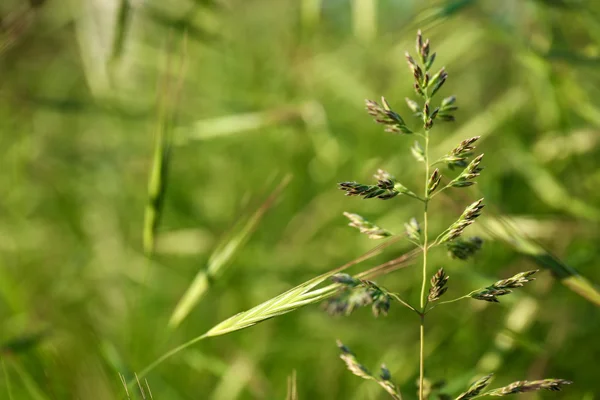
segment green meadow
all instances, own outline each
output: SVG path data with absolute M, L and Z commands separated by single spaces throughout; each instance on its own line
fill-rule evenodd
M 469 260 L 452 259 L 443 245 L 428 253 L 428 280 L 442 266 L 449 278 L 443 300 L 453 299 L 524 271 L 540 269 L 534 281 L 493 303 L 468 299 L 445 305 L 428 314 L 425 329 L 425 378 L 434 388 L 430 400 L 456 398 L 480 377 L 494 372 L 493 389 L 518 381 L 560 378 L 574 382 L 559 393 L 538 391 L 512 395 L 524 399 L 600 400 L 600 163 L 600 2 L 589 0 L 70 0 L 1 0 L 0 11 L 0 399 L 155 399 L 159 400 L 310 399 L 373 400 L 391 398 L 377 383 L 354 376 L 340 358 L 338 339 L 374 374 L 384 362 L 404 400 L 419 399 L 419 321 L 410 310 L 393 301 L 387 315 L 375 317 L 368 306 L 348 315 L 330 316 L 324 309 L 340 289 L 327 273 L 344 265 L 345 273 L 371 279 L 415 306 L 421 298 L 422 256 L 403 234 L 407 221 L 424 216 L 420 202 L 402 194 L 388 200 L 344 196 L 337 183 L 352 181 L 374 184 L 377 169 L 385 169 L 406 187 L 423 189 L 423 166 L 410 154 L 417 135 L 387 133 L 365 110 L 365 98 L 379 102 L 382 95 L 414 131 L 422 127 L 404 101 L 416 97 L 404 51 L 415 52 L 415 35 L 419 28 L 437 53 L 432 73 L 444 66 L 449 75 L 437 99 L 456 95 L 455 122 L 435 123 L 428 150 L 436 160 L 467 138 L 478 136 L 477 153 L 486 153 L 476 185 L 442 191 L 428 207 L 431 240 L 455 222 L 468 205 L 484 196 L 486 208 L 464 234 L 483 238 L 483 247 Z M 356 213 L 395 234 L 392 238 L 371 239 L 350 226 L 343 212 Z M 460 173 L 439 165 L 443 183 Z

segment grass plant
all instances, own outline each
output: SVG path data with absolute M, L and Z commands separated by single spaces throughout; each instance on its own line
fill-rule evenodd
M 452 96 L 442 99 L 437 107 L 433 101 L 449 76 L 444 67 L 434 74 L 432 68 L 437 54 L 431 51 L 429 39 L 424 40 L 419 30 L 416 41 L 417 61 L 407 51 L 406 58 L 414 79 L 414 89 L 420 101 L 406 98 L 408 107 L 421 124 L 422 131 L 412 130 L 398 112 L 394 111 L 386 99 L 382 96 L 381 103 L 366 99 L 367 112 L 390 133 L 402 136 L 414 136 L 418 138 L 411 149 L 416 162 L 424 164 L 424 183 L 421 197 L 400 183 L 391 174 L 379 169 L 374 176 L 377 182 L 373 185 L 351 182 L 341 182 L 338 187 L 349 196 L 359 196 L 365 199 L 389 200 L 402 195 L 418 200 L 423 205 L 422 228 L 415 217 L 406 224 L 405 237 L 416 245 L 422 254 L 422 276 L 419 306 L 412 306 L 398 294 L 389 292 L 371 281 L 356 279 L 344 274 L 333 275 L 334 282 L 346 285 L 346 290 L 329 302 L 328 310 L 333 314 L 350 314 L 357 307 L 371 305 L 375 316 L 387 315 L 391 302 L 395 300 L 417 314 L 419 318 L 419 365 L 418 400 L 430 399 L 430 392 L 425 383 L 425 325 L 427 314 L 438 306 L 469 298 L 495 303 L 499 302 L 498 297 L 510 294 L 514 290 L 535 279 L 531 276 L 539 270 L 525 271 L 454 299 L 438 302 L 448 288 L 449 277 L 441 267 L 431 278 L 429 291 L 426 290 L 430 268 L 427 255 L 435 248 L 444 245 L 450 257 L 464 260 L 475 255 L 482 247 L 482 241 L 479 237 L 463 238 L 464 230 L 475 222 L 482 212 L 484 205 L 482 198 L 467 206 L 455 222 L 431 241 L 429 203 L 436 195 L 448 189 L 473 186 L 482 171 L 483 153 L 469 160 L 476 151 L 475 145 L 479 137 L 465 139 L 438 160 L 431 160 L 430 145 L 432 128 L 439 123 L 454 121 L 456 97 Z M 560 391 L 563 385 L 572 383 L 564 379 L 548 379 L 532 381 L 518 381 L 498 389 L 485 391 L 493 375 L 487 375 L 476 382 L 465 392 L 458 396 L 455 400 L 463 400 L 486 396 L 502 396 L 517 393 L 541 390 Z M 395 399 L 402 399 L 398 388 L 391 381 L 391 374 L 384 365 L 380 377 L 371 374 L 345 345 L 338 341 L 342 359 L 352 373 L 362 378 L 376 381 Z M 357 228 L 372 239 L 379 239 L 393 235 L 359 215 L 344 213 L 351 221 L 350 226 Z M 443 175 L 435 165 L 446 166 L 450 173 L 457 168 L 463 169 L 456 177 L 446 179 L 447 183 L 441 185 Z M 447 394 L 438 394 L 438 398 L 447 398 Z

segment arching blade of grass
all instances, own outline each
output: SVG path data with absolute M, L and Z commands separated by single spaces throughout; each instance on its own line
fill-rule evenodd
M 550 271 L 559 281 L 570 289 L 600 307 L 600 292 L 597 287 L 584 277 L 575 269 L 564 262 L 546 250 L 543 246 L 532 239 L 528 238 L 516 228 L 505 218 L 498 218 L 496 223 L 487 222 L 485 226 L 489 233 L 494 237 L 504 241 L 518 252 L 531 258 L 540 266 Z
M 169 328 L 175 328 L 182 322 L 201 299 L 209 287 L 211 280 L 217 277 L 233 258 L 238 251 L 244 244 L 258 225 L 266 212 L 274 203 L 291 180 L 291 176 L 287 175 L 273 191 L 258 209 L 242 224 L 234 235 L 221 243 L 213 252 L 205 269 L 200 270 L 176 306 L 170 318 L 169 323 Z
M 576 217 L 583 218 L 596 222 L 600 221 L 600 210 L 596 207 L 575 196 L 563 185 L 527 151 L 516 140 L 512 139 L 512 143 L 509 160 L 511 161 L 514 171 L 522 176 L 527 182 L 531 188 L 543 202 L 556 209 L 565 211 Z
M 495 215 L 489 206 L 486 213 L 487 218 L 482 218 L 480 225 L 485 231 L 491 237 L 502 241 L 519 253 L 530 258 L 541 267 L 548 270 L 563 284 L 573 291 L 596 305 L 600 306 L 600 291 L 597 286 L 584 277 L 574 268 L 568 265 L 548 251 L 539 243 L 535 240 L 528 237 L 505 217 Z M 473 196 L 481 195 L 481 191 L 475 190 L 471 192 Z M 456 198 L 456 204 L 460 204 Z
M 32 377 L 30 375 L 23 366 L 21 366 L 18 360 L 10 363 L 10 364 L 14 370 L 21 379 L 22 384 L 24 389 L 28 394 L 30 399 L 37 400 L 48 400 L 48 398 Z
M 296 310 L 304 306 L 317 303 L 332 296 L 337 292 L 339 285 L 335 283 L 320 289 L 313 289 L 334 275 L 376 255 L 384 249 L 402 239 L 399 235 L 374 248 L 358 258 L 326 273 L 309 280 L 249 310 L 237 314 L 218 324 L 201 336 L 196 337 L 164 354 L 145 368 L 138 374 L 138 378 L 143 378 L 151 371 L 166 360 L 185 349 L 206 338 L 222 335 L 247 328 L 270 319 Z M 374 277 L 395 270 L 411 261 L 418 252 L 413 251 L 359 275 L 359 277 Z M 134 385 L 136 381 L 129 381 L 128 386 Z

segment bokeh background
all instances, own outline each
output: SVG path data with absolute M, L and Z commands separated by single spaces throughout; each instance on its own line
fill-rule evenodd
M 524 270 L 543 268 L 536 281 L 496 305 L 469 300 L 438 308 L 428 320 L 426 375 L 433 381 L 446 380 L 446 391 L 456 397 L 477 375 L 496 371 L 495 387 L 518 380 L 558 377 L 575 381 L 563 393 L 522 394 L 522 399 L 600 399 L 600 318 L 598 314 L 600 187 L 600 2 L 571 0 L 245 0 L 3 0 L 0 4 L 0 333 L 2 344 L 1 399 L 116 399 L 126 397 L 119 373 L 130 379 L 164 352 L 207 331 L 218 322 L 359 256 L 377 244 L 347 226 L 343 211 L 356 212 L 397 233 L 411 216 L 420 216 L 420 205 L 406 198 L 367 201 L 342 196 L 335 183 L 347 180 L 370 182 L 377 168 L 386 168 L 407 186 L 420 190 L 423 173 L 409 153 L 414 138 L 387 134 L 364 112 L 364 99 L 384 96 L 408 119 L 404 97 L 413 95 L 403 52 L 413 49 L 417 28 L 431 39 L 437 67 L 445 66 L 451 76 L 440 93 L 458 96 L 457 121 L 434 129 L 432 152 L 439 157 L 465 138 L 480 135 L 485 168 L 476 188 L 444 193 L 431 204 L 432 232 L 442 231 L 472 201 L 484 195 L 488 206 L 471 233 L 485 238 L 484 249 L 468 263 L 449 259 L 442 248 L 432 253 L 431 269 L 444 266 L 451 277 L 448 299 Z M 317 306 L 310 306 L 245 330 L 200 342 L 164 362 L 146 377 L 155 399 L 284 399 L 288 377 L 295 371 L 299 399 L 384 399 L 387 395 L 376 385 L 351 375 L 339 359 L 335 339 L 341 339 L 372 370 L 384 361 L 407 399 L 415 399 L 418 370 L 418 320 L 406 309 L 393 306 L 388 316 L 375 319 L 366 308 L 344 318 L 331 318 Z M 377 281 L 417 304 L 420 290 L 420 269 L 413 264 Z M 349 271 L 359 272 L 410 251 L 410 243 L 401 241 Z

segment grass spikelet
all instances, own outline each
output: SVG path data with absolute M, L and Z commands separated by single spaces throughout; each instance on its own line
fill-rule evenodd
M 468 400 L 479 396 L 482 391 L 488 386 L 493 375 L 492 373 L 481 378 L 471 385 L 467 391 L 458 396 L 455 400 Z
M 475 184 L 474 179 L 479 176 L 483 168 L 479 166 L 483 158 L 483 154 L 481 154 L 472 161 L 464 170 L 461 174 L 450 182 L 447 186 L 450 187 L 455 187 L 459 188 L 463 187 L 467 187 Z
M 374 176 L 377 181 L 377 185 L 368 185 L 355 182 L 342 182 L 338 184 L 339 189 L 345 191 L 347 196 L 360 196 L 364 199 L 377 198 L 384 200 L 388 200 L 393 198 L 400 194 L 404 194 L 419 199 L 418 196 L 401 184 L 397 182 L 393 176 L 387 172 L 381 169 L 380 168 Z
M 436 243 L 440 244 L 451 241 L 459 237 L 467 226 L 471 225 L 474 221 L 481 213 L 481 211 L 484 207 L 482 198 L 468 206 L 463 213 L 456 222 L 451 225 L 447 230 L 442 233 L 436 241 Z
M 347 217 L 351 221 L 348 225 L 355 228 L 359 229 L 360 232 L 367 235 L 371 239 L 382 239 L 387 237 L 392 236 L 392 233 L 372 223 L 360 216 L 361 215 L 345 212 L 342 214 Z
M 407 223 L 405 223 L 405 232 L 408 238 L 416 242 L 420 242 L 421 238 L 421 228 L 416 218 L 411 218 L 411 220 Z
M 539 270 L 530 271 L 522 272 L 508 279 L 498 281 L 491 286 L 471 292 L 468 296 L 475 299 L 491 302 L 500 302 L 497 298 L 498 296 L 502 296 L 512 292 L 510 289 L 522 287 L 526 283 L 536 279 L 531 277 L 532 275 L 539 271 Z
M 481 248 L 483 244 L 483 240 L 476 236 L 465 239 L 458 238 L 453 241 L 447 242 L 446 246 L 448 250 L 448 254 L 450 258 L 455 259 L 466 260 L 471 257 L 475 255 Z
M 367 380 L 372 380 L 378 383 L 393 399 L 399 400 L 403 399 L 396 385 L 391 380 L 392 377 L 390 372 L 385 365 L 381 365 L 381 372 L 379 376 L 374 375 L 363 365 L 358 361 L 356 357 L 349 348 L 345 346 L 342 342 L 338 340 L 337 345 L 341 352 L 340 357 L 344 362 L 349 371 L 357 376 Z
M 442 176 L 438 169 L 436 168 L 431 175 L 428 182 L 427 189 L 427 194 L 430 195 L 433 193 L 438 186 L 441 180 Z
M 444 269 L 440 268 L 434 275 L 431 280 L 431 287 L 429 291 L 428 300 L 433 302 L 439 299 L 448 289 L 446 285 L 448 281 L 449 277 L 445 273 Z
M 367 112 L 373 117 L 376 122 L 385 126 L 385 131 L 396 134 L 411 134 L 412 132 L 407 126 L 402 117 L 391 109 L 384 97 L 382 97 L 383 106 L 372 100 L 365 100 L 366 108 Z
M 336 283 L 343 285 L 343 287 L 335 298 L 331 299 L 324 303 L 325 310 L 331 315 L 350 315 L 356 308 L 365 306 L 372 305 L 372 311 L 375 316 L 386 315 L 389 311 L 392 295 L 385 289 L 371 281 L 358 279 L 346 274 L 336 274 L 331 279 Z
M 568 385 L 572 383 L 571 381 L 560 379 L 542 379 L 544 380 L 528 381 L 518 381 L 504 387 L 487 392 L 486 395 L 491 396 L 504 396 L 512 394 L 543 390 L 554 391 L 561 391 L 563 385 Z
M 470 138 L 463 141 L 455 148 L 445 156 L 440 159 L 439 162 L 444 162 L 450 169 L 459 168 L 463 168 L 468 165 L 467 160 L 470 156 L 472 156 L 475 149 L 474 143 L 481 137 L 479 135 L 474 137 Z M 446 109 L 450 107 L 451 106 L 447 106 Z
M 239 313 L 220 323 L 203 335 L 205 337 L 219 336 L 228 333 L 247 328 L 258 323 L 295 310 L 309 304 L 313 304 L 321 301 L 333 295 L 329 292 L 312 291 L 312 289 L 323 282 L 332 275 L 328 273 L 312 279 L 286 292 L 247 311 Z

